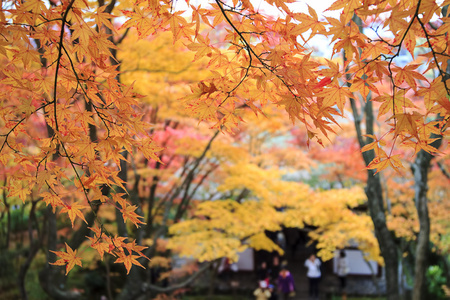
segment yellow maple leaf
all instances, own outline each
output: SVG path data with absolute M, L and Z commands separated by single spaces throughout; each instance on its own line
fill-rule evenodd
M 126 222 L 128 218 L 132 223 L 134 223 L 136 227 L 139 227 L 138 223 L 139 224 L 146 224 L 137 218 L 144 218 L 134 212 L 137 208 L 137 206 L 124 204 L 126 205 L 119 211 L 123 214 L 124 222 Z
M 418 126 L 416 122 L 422 119 L 422 117 L 419 113 L 415 112 L 412 113 L 396 114 L 392 117 L 389 119 L 394 119 L 396 120 L 395 129 L 395 135 L 397 135 L 404 132 L 408 133 L 413 136 L 419 138 L 418 134 L 417 127 Z
M 72 250 L 65 242 L 66 248 L 66 252 L 60 251 L 55 251 L 49 250 L 54 253 L 61 258 L 55 262 L 49 264 L 56 265 L 65 265 L 66 267 L 66 274 L 65 272 L 66 276 L 68 273 L 75 265 L 82 266 L 81 257 L 76 256 L 77 252 L 77 250 Z
M 398 171 L 399 168 L 403 168 L 403 166 L 400 160 L 400 155 L 394 155 L 386 157 L 384 159 L 381 157 L 375 157 L 370 163 L 367 167 L 367 169 L 376 169 L 375 175 L 376 174 L 384 169 L 385 169 L 390 165 L 394 170 Z
M 369 164 L 367 167 L 367 169 L 376 169 L 376 170 L 375 174 L 388 167 L 389 163 L 389 160 L 387 159 L 383 159 L 379 157 L 375 157 Z
M 63 203 L 60 197 L 53 193 L 45 192 L 39 195 L 44 198 L 42 199 L 45 201 L 46 205 L 51 205 L 53 209 L 53 212 L 55 212 L 56 207 L 57 207 L 63 204 Z

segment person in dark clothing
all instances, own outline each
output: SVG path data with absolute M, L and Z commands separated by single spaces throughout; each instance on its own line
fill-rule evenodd
M 278 253 L 276 251 L 275 254 L 274 253 L 271 269 L 272 273 L 271 276 L 274 281 L 276 281 L 278 278 L 280 271 L 281 271 L 280 266 L 280 257 Z
M 265 261 L 263 262 L 262 262 L 260 266 L 257 270 L 257 277 L 258 281 L 263 281 L 263 280 L 268 282 L 270 277 L 271 270 L 267 267 L 267 263 Z

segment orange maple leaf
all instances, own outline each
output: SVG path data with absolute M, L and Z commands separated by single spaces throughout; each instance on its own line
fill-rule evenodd
M 374 150 L 376 155 L 378 156 L 382 156 L 385 155 L 383 150 L 379 147 L 381 146 L 385 146 L 386 144 L 386 142 L 380 139 L 379 139 L 374 135 L 366 134 L 368 135 L 363 135 L 370 138 L 374 140 L 373 142 L 369 143 L 362 147 L 360 151 L 363 152 L 364 152 L 368 151 L 372 149 Z
M 148 137 L 149 138 L 142 139 L 139 143 L 143 146 L 138 146 L 138 148 L 144 156 L 148 159 L 152 159 L 161 163 L 164 164 L 160 159 L 155 153 L 164 150 L 165 148 L 158 145 L 150 138 Z
M 204 56 L 209 55 L 211 54 L 212 50 L 208 36 L 204 37 L 198 34 L 197 39 L 198 43 L 193 42 L 185 46 L 190 50 L 196 52 L 194 59 L 195 62 L 197 60 Z
M 66 274 L 65 272 L 66 276 L 68 273 L 75 265 L 82 266 L 81 257 L 76 256 L 77 252 L 77 250 L 72 250 L 65 242 L 66 248 L 66 252 L 60 251 L 55 251 L 49 250 L 54 253 L 61 258 L 55 262 L 49 264 L 56 265 L 65 265 L 66 267 Z
M 101 260 L 103 260 L 104 252 L 109 252 L 109 245 L 108 243 L 100 242 L 98 238 L 96 237 L 86 237 L 92 242 L 91 247 L 92 248 L 97 250 L 101 258 Z
M 325 89 L 317 94 L 315 95 L 318 97 L 323 97 L 322 107 L 331 107 L 336 104 L 340 112 L 343 113 L 345 104 L 347 100 L 353 96 L 348 87 L 344 86 L 340 86 L 337 84 L 332 84 L 328 86 L 330 87 L 326 89 Z
M 378 90 L 377 89 L 372 83 L 372 82 L 376 82 L 377 80 L 373 78 L 363 78 L 359 77 L 354 79 L 353 80 L 350 89 L 351 92 L 360 92 L 364 99 L 367 99 L 369 92 L 371 91 L 375 93 L 379 94 Z
M 370 163 L 367 167 L 367 169 L 376 169 L 375 175 L 376 174 L 384 169 L 385 169 L 390 165 L 394 170 L 398 171 L 399 168 L 403 168 L 403 166 L 400 160 L 400 155 L 392 155 L 384 158 L 386 159 L 382 159 L 382 157 L 375 157 Z
M 53 212 L 55 212 L 56 207 L 63 204 L 60 197 L 53 193 L 45 192 L 39 195 L 44 198 L 42 199 L 45 201 L 46 205 L 51 205 L 53 209 Z
M 395 129 L 395 135 L 397 135 L 403 132 L 409 133 L 411 135 L 418 138 L 419 139 L 417 128 L 417 126 L 418 126 L 416 122 L 421 120 L 423 117 L 419 113 L 415 112 L 411 113 L 396 114 L 389 119 L 394 119 L 396 120 Z
M 404 108 L 416 108 L 416 106 L 410 99 L 405 96 L 405 92 L 402 90 L 396 93 L 394 97 L 385 93 L 372 99 L 374 101 L 382 103 L 379 108 L 378 117 L 379 117 L 390 112 L 394 114 L 402 113 L 404 110 Z
M 83 214 L 80 210 L 88 207 L 89 206 L 82 205 L 76 204 L 78 203 L 74 203 L 70 205 L 66 205 L 61 209 L 61 213 L 67 212 L 68 214 L 72 224 L 72 229 L 74 225 L 74 221 L 77 216 L 80 218 L 87 224 L 87 222 L 85 219 Z
M 389 54 L 392 52 L 388 46 L 385 43 L 376 41 L 372 41 L 365 45 L 361 54 L 361 58 L 362 60 L 367 59 L 369 58 L 374 59 L 378 57 L 382 54 Z
M 318 33 L 325 31 L 325 22 L 319 21 L 317 14 L 313 8 L 308 5 L 308 10 L 310 15 L 303 13 L 294 13 L 293 18 L 300 22 L 296 26 L 295 24 L 294 28 L 290 32 L 290 34 L 295 36 L 300 35 L 309 30 L 312 31 L 308 38 L 305 41 L 305 42 L 309 40 Z
M 103 25 L 104 25 L 110 29 L 114 32 L 116 32 L 116 30 L 110 21 L 114 16 L 108 13 L 104 13 L 104 11 L 107 6 L 105 5 L 100 7 L 99 7 L 96 12 L 92 16 L 96 22 L 96 23 L 100 28 L 102 24 Z
M 112 199 L 123 207 L 125 207 L 127 204 L 126 200 L 123 196 L 126 194 L 124 193 L 113 193 L 112 195 Z
M 128 219 L 135 224 L 136 227 L 139 227 L 138 223 L 139 224 L 147 224 L 138 219 L 138 218 L 142 218 L 144 217 L 140 216 L 134 212 L 137 208 L 137 206 L 131 205 L 126 205 L 119 211 L 123 214 L 124 222 L 128 221 L 126 220 Z
M 416 79 L 419 80 L 423 81 L 428 82 L 428 81 L 425 76 L 418 72 L 413 70 L 417 69 L 420 65 L 418 64 L 410 64 L 412 65 L 408 65 L 403 68 L 395 67 L 392 68 L 393 71 L 398 73 L 395 76 L 395 85 L 400 86 L 403 82 L 407 81 L 405 82 L 414 90 L 416 90 L 417 86 Z
M 142 250 L 146 249 L 149 247 L 137 245 L 135 240 L 134 239 L 131 243 L 127 243 L 123 246 L 131 253 L 133 251 L 137 253 L 142 257 L 148 259 L 146 260 L 150 260 L 149 258 L 142 253 Z
M 356 9 L 362 6 L 361 0 L 338 0 L 334 2 L 333 3 L 327 10 L 328 11 L 343 9 L 343 12 L 341 13 L 344 17 L 345 24 L 351 20 L 355 10 Z
M 132 265 L 133 264 L 134 264 L 143 268 L 145 268 L 135 259 L 137 258 L 141 257 L 140 256 L 129 254 L 131 255 L 125 255 L 122 251 L 119 255 L 119 258 L 113 263 L 123 263 L 125 266 L 127 270 L 127 273 L 128 275 Z

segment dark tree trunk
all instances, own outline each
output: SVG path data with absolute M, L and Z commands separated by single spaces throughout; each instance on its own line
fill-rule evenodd
M 425 276 L 428 266 L 428 260 L 430 237 L 430 222 L 428 210 L 427 196 L 428 186 L 428 174 L 433 156 L 431 154 L 421 150 L 417 155 L 415 160 L 411 167 L 414 177 L 415 199 L 415 203 L 418 214 L 420 229 L 417 238 L 417 242 L 415 254 L 415 264 L 414 277 L 413 300 L 425 300 L 426 292 L 425 294 L 426 280 Z M 442 143 L 442 139 L 438 139 L 431 145 L 437 149 L 438 149 Z
M 57 261 L 56 254 L 48 250 L 57 251 L 57 229 L 56 214 L 52 210 L 52 206 L 47 206 L 47 228 L 46 230 L 47 234 L 47 264 L 39 274 L 39 280 L 42 288 L 52 299 L 71 300 L 76 300 L 81 299 L 81 294 L 77 292 L 66 291 L 61 285 L 65 283 L 63 275 L 59 266 L 55 266 L 48 264 Z
M 398 273 L 399 261 L 397 245 L 395 242 L 394 234 L 387 228 L 385 212 L 383 201 L 382 190 L 380 180 L 378 175 L 373 175 L 374 171 L 370 171 L 365 191 L 368 198 L 369 211 L 375 228 L 375 234 L 379 244 L 382 256 L 385 262 L 386 282 L 387 289 L 386 290 L 388 300 L 396 300 L 400 298 L 398 284 L 399 280 Z
M 7 219 L 6 238 L 5 245 L 5 249 L 9 249 L 10 243 L 11 224 L 11 215 L 10 206 L 7 202 L 6 191 L 6 189 L 3 189 L 3 196 L 4 202 L 6 209 Z M 5 180 L 5 185 L 6 183 L 6 178 Z
M 398 246 L 393 232 L 388 229 L 386 221 L 386 211 L 384 203 L 383 191 L 380 176 L 375 174 L 375 170 L 368 170 L 368 177 L 365 192 L 367 196 L 370 216 L 374 225 L 375 235 L 378 241 L 381 253 L 385 263 L 386 281 L 386 291 L 388 300 L 396 300 L 400 299 L 398 270 L 399 266 Z M 370 141 L 364 138 L 361 123 L 365 117 L 365 134 L 374 134 L 374 115 L 372 103 L 369 95 L 363 110 L 359 112 L 354 98 L 350 100 L 358 142 L 361 148 L 368 144 Z M 363 152 L 363 160 L 367 166 L 375 157 L 374 150 Z M 353 20 L 358 26 L 362 33 L 362 20 L 354 14 Z
M 116 210 L 116 222 L 119 236 L 124 237 L 128 237 L 128 231 L 125 224 L 122 213 L 117 209 Z M 121 160 L 120 163 L 120 170 L 118 176 L 124 183 L 125 186 L 128 180 L 127 174 L 128 170 L 128 169 L 126 160 L 128 156 L 128 151 L 124 150 L 121 153 L 125 160 Z M 125 196 L 127 193 L 127 191 L 119 187 L 118 189 L 118 193 L 123 193 Z
M 29 216 L 28 227 L 29 236 L 30 242 L 30 246 L 27 257 L 24 263 L 21 264 L 18 277 L 18 284 L 20 292 L 21 297 L 23 300 L 27 300 L 28 296 L 25 287 L 25 281 L 26 275 L 31 264 L 41 245 L 41 240 L 40 236 L 38 236 L 36 240 L 33 236 L 33 223 L 37 224 L 35 213 L 37 202 L 33 201 Z M 39 234 L 39 230 L 38 233 Z
M 142 271 L 139 267 L 133 266 L 130 271 L 129 275 L 127 275 L 126 283 L 120 294 L 115 298 L 118 300 L 130 300 L 138 298 L 141 295 L 145 292 L 143 289 L 144 285 L 143 276 L 141 276 Z

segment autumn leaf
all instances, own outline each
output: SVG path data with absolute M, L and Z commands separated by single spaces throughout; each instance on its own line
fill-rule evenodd
M 331 107 L 336 104 L 338 108 L 341 113 L 343 113 L 345 104 L 350 97 L 352 97 L 352 93 L 350 92 L 348 87 L 342 86 L 340 86 L 336 84 L 333 84 L 328 86 L 328 88 L 316 94 L 317 97 L 322 97 L 324 98 L 322 104 L 323 107 Z
M 414 51 L 416 44 L 416 37 L 413 31 L 411 30 L 410 30 L 405 34 L 404 38 L 404 42 L 405 46 L 413 58 L 414 58 Z
M 24 2 L 23 3 L 23 4 L 19 7 L 25 11 L 30 11 L 35 13 L 39 13 L 46 9 L 44 2 L 39 0 L 32 0 Z
M 333 80 L 329 77 L 325 77 L 319 81 L 314 87 L 314 89 L 322 88 L 323 87 L 331 83 L 332 81 Z
M 302 114 L 303 108 L 302 98 L 293 97 L 292 95 L 282 95 L 282 100 L 277 103 L 277 105 L 281 105 L 284 106 L 286 111 L 288 112 L 289 116 L 293 123 L 294 123 L 296 118 L 300 118 L 298 117 Z
M 399 86 L 404 82 L 406 81 L 407 84 L 414 90 L 416 90 L 417 86 L 416 80 L 421 80 L 425 82 L 429 82 L 428 81 L 421 73 L 413 70 L 415 70 L 420 66 L 417 64 L 411 64 L 413 65 L 408 65 L 403 68 L 395 67 L 391 69 L 394 71 L 398 73 L 395 75 L 395 84 Z
M 129 274 L 131 267 L 133 264 L 142 267 L 140 268 L 145 268 L 135 259 L 137 258 L 141 257 L 140 256 L 129 254 L 130 255 L 126 255 L 122 252 L 120 252 L 118 256 L 120 257 L 116 259 L 115 263 L 122 263 L 124 264 L 127 271 L 127 275 Z
M 83 205 L 81 205 L 77 203 L 73 203 L 71 204 L 65 204 L 63 208 L 61 209 L 61 213 L 68 213 L 70 219 L 72 224 L 72 227 L 73 229 L 75 217 L 76 218 L 77 217 L 81 218 L 87 225 L 87 222 L 84 217 L 84 215 L 81 211 L 81 209 L 84 209 L 88 207 L 89 206 Z
M 378 81 L 376 79 L 364 78 L 355 78 L 352 82 L 352 83 L 349 90 L 351 92 L 358 92 L 365 98 L 363 99 L 367 99 L 368 96 L 370 91 L 375 92 L 373 93 L 379 94 L 378 90 L 377 89 L 373 83 Z
M 376 136 L 368 134 L 369 135 L 363 135 L 370 138 L 374 140 L 373 142 L 369 143 L 362 147 L 360 151 L 363 152 L 369 151 L 370 150 L 374 150 L 376 155 L 379 156 L 384 154 L 384 151 L 380 148 L 386 145 L 386 142 L 383 140 L 379 140 Z
M 146 260 L 151 260 L 141 252 L 149 247 L 143 246 L 139 246 L 141 245 L 136 244 L 136 240 L 131 241 L 133 242 L 127 243 L 123 246 L 130 252 L 128 253 L 132 253 L 132 251 L 133 251 L 139 254 L 141 258 L 142 257 L 148 259 Z
M 382 42 L 376 41 L 371 41 L 370 43 L 366 44 L 361 54 L 361 60 L 368 59 L 368 58 L 375 59 L 381 55 L 389 54 L 390 53 L 390 49 L 387 44 Z
M 308 10 L 311 16 L 303 13 L 295 13 L 293 17 L 301 23 L 295 25 L 295 26 L 290 32 L 291 35 L 301 35 L 309 30 L 313 30 L 309 36 L 305 41 L 309 40 L 318 33 L 325 31 L 325 23 L 318 20 L 318 17 L 314 9 L 308 5 Z
M 212 50 L 212 48 L 210 45 L 210 41 L 207 35 L 204 39 L 204 37 L 200 35 L 198 36 L 197 37 L 197 43 L 194 42 L 186 46 L 189 50 L 197 52 L 196 53 L 194 59 L 194 60 L 198 60 L 204 56 L 211 54 Z
M 122 10 L 122 13 L 129 19 L 124 23 L 123 23 L 119 30 L 124 28 L 135 27 L 138 33 L 139 37 L 143 38 L 144 37 L 154 32 L 155 30 L 152 18 L 148 17 L 150 13 L 141 7 L 137 7 L 134 11 Z
M 423 117 L 419 113 L 415 112 L 410 114 L 408 113 L 400 114 L 396 114 L 389 119 L 395 119 L 395 135 L 397 135 L 404 132 L 416 137 L 419 139 L 418 135 L 417 126 L 417 122 L 421 120 Z
M 11 180 L 9 183 L 8 191 L 9 189 L 8 197 L 13 197 L 17 196 L 22 200 L 23 204 L 29 195 L 31 194 L 31 188 L 33 187 L 28 184 L 27 186 L 22 186 L 22 182 L 18 180 Z
M 122 213 L 124 221 L 125 223 L 128 219 L 133 223 L 134 223 L 136 227 L 139 227 L 138 223 L 139 224 L 147 224 L 138 219 L 143 217 L 139 215 L 134 212 L 138 207 L 133 205 L 128 205 L 130 204 L 125 203 L 120 210 L 121 214 Z
M 161 163 L 163 163 L 162 162 L 156 153 L 161 151 L 165 149 L 165 148 L 158 145 L 149 136 L 148 138 L 142 139 L 138 148 L 144 155 L 147 159 L 152 159 Z
M 216 107 L 213 99 L 201 99 L 193 103 L 188 105 L 187 107 L 191 113 L 199 119 L 199 121 L 216 121 L 218 117 L 217 116 L 217 107 Z
M 75 265 L 82 266 L 81 257 L 76 256 L 77 252 L 77 250 L 73 250 L 69 247 L 67 243 L 65 243 L 66 247 L 66 252 L 59 251 L 55 251 L 49 250 L 54 253 L 61 258 L 55 262 L 50 264 L 54 265 L 58 265 L 60 266 L 65 265 L 66 267 L 66 274 L 65 272 L 66 276 L 68 273 Z
M 98 26 L 104 25 L 110 29 L 114 32 L 116 31 L 110 20 L 116 16 L 104 12 L 107 6 L 105 4 L 104 6 L 98 7 L 97 11 L 95 12 L 93 16 Z
M 343 8 L 343 10 L 342 14 L 344 17 L 344 21 L 345 23 L 349 22 L 353 15 L 355 9 L 359 8 L 361 5 L 361 0 L 338 0 L 334 2 L 333 3 L 327 10 L 338 10 Z
M 101 260 L 103 260 L 104 253 L 107 252 L 108 254 L 109 250 L 109 244 L 101 241 L 98 237 L 87 237 L 91 242 L 91 248 L 97 250 L 100 256 Z
M 60 197 L 57 195 L 53 193 L 47 192 L 45 192 L 39 195 L 44 198 L 42 199 L 45 201 L 46 205 L 51 205 L 54 213 L 56 209 L 56 208 L 64 204 Z
M 376 169 L 375 175 L 376 174 L 385 169 L 389 166 L 389 161 L 387 158 L 383 159 L 379 157 L 375 157 L 369 164 L 367 167 L 367 169 Z
M 401 113 L 407 108 L 417 108 L 417 106 L 413 103 L 409 97 L 406 97 L 404 91 L 399 91 L 394 97 L 391 95 L 385 94 L 372 98 L 372 101 L 378 102 L 382 103 L 378 111 L 378 117 L 382 116 L 388 113 L 396 114 Z
M 403 168 L 403 165 L 400 160 L 400 155 L 391 155 L 393 156 L 384 157 L 384 158 L 380 157 L 376 157 L 371 161 L 367 167 L 367 169 L 376 169 L 376 171 L 374 175 L 381 171 L 385 169 L 390 165 L 393 169 L 398 171 L 398 169 Z

